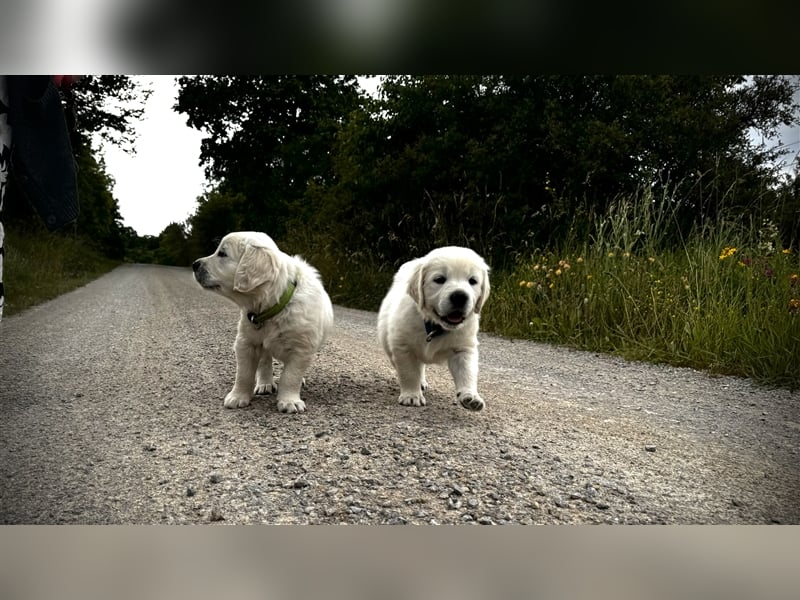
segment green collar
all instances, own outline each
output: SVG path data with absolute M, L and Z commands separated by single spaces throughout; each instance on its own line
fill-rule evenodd
M 286 306 L 290 301 L 295 291 L 297 284 L 296 280 L 295 282 L 290 282 L 287 288 L 279 300 L 277 304 L 257 314 L 253 312 L 249 312 L 247 315 L 248 320 L 254 325 L 259 326 L 264 322 L 279 314 Z

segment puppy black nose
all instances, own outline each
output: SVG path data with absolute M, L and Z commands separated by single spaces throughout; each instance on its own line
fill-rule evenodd
M 194 272 L 197 272 L 201 264 L 201 260 L 197 260 L 193 263 L 192 267 Z
M 458 308 L 463 308 L 467 302 L 468 298 L 467 294 L 461 291 L 454 291 L 450 296 L 450 301 L 453 307 Z

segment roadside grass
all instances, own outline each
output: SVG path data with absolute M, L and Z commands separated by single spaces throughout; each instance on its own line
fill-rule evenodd
M 279 246 L 288 254 L 299 254 L 318 270 L 326 290 L 334 304 L 362 310 L 377 311 L 383 298 L 391 283 L 394 273 L 391 269 L 370 253 L 351 253 L 343 257 L 340 251 L 332 246 L 333 242 L 325 236 L 297 228 L 291 237 L 280 242 Z
M 59 233 L 51 233 L 41 230 L 22 230 L 7 226 L 4 245 L 5 249 L 3 281 L 5 289 L 4 316 L 9 316 L 84 285 L 117 266 L 119 262 L 107 258 L 80 239 Z
M 747 376 L 764 384 L 800 388 L 800 262 L 796 249 L 781 247 L 776 228 L 768 221 L 748 224 L 726 219 L 696 230 L 677 247 L 669 247 L 664 236 L 669 227 L 671 199 L 655 199 L 645 194 L 616 204 L 595 221 L 589 241 L 572 241 L 557 249 L 537 251 L 519 261 L 511 272 L 495 274 L 490 304 L 482 317 L 482 329 L 511 337 L 532 339 L 582 349 L 616 354 L 631 359 L 693 367 L 714 373 Z

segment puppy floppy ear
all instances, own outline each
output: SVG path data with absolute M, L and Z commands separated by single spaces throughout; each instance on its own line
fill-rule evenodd
M 421 262 L 416 265 L 409 278 L 407 292 L 419 307 L 423 307 L 424 305 L 424 263 Z
M 235 274 L 233 287 L 234 291 L 247 293 L 259 286 L 275 278 L 277 269 L 275 257 L 269 249 L 262 246 L 248 244 L 245 249 L 239 261 Z
M 479 314 L 484 304 L 488 298 L 490 293 L 489 270 L 489 266 L 484 266 L 483 279 L 480 292 L 475 304 L 474 311 L 475 314 Z

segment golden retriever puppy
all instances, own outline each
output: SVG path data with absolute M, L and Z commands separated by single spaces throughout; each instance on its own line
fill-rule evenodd
M 399 404 L 406 406 L 424 406 L 427 402 L 422 392 L 428 387 L 425 375 L 425 364 L 446 362 L 454 380 L 457 400 L 463 407 L 477 411 L 484 408 L 485 402 L 477 392 L 479 314 L 489 295 L 489 267 L 479 255 L 467 248 L 450 246 L 435 249 L 423 257 L 407 262 L 400 267 L 387 294 L 383 300 L 378 315 L 378 338 L 397 373 L 400 386 Z
M 304 376 L 333 324 L 332 304 L 316 270 L 299 256 L 290 256 L 282 252 L 268 235 L 260 232 L 233 232 L 223 238 L 214 254 L 197 260 L 193 265 L 194 277 L 203 288 L 216 292 L 231 300 L 241 308 L 238 331 L 234 347 L 237 363 L 235 384 L 224 400 L 224 406 L 230 408 L 247 406 L 254 394 L 277 393 L 277 407 L 280 412 L 288 413 L 305 412 L 306 406 L 299 396 Z M 277 387 L 273 380 L 273 357 L 283 362 L 283 369 Z

